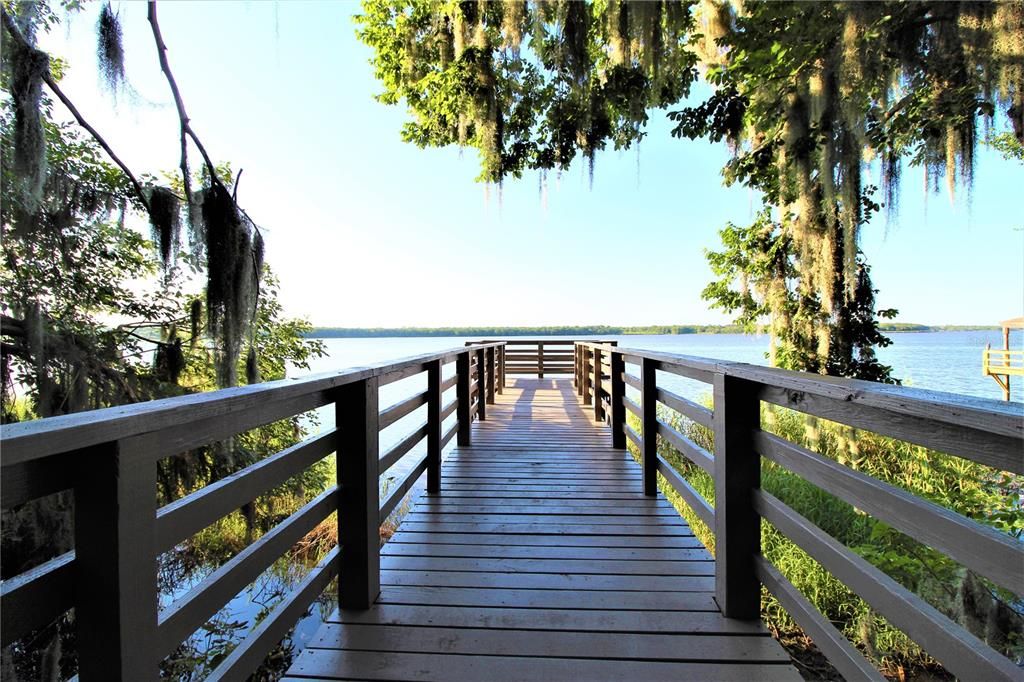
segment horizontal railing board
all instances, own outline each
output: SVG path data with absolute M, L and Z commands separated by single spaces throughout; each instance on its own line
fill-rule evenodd
M 411 413 L 421 406 L 426 405 L 428 395 L 426 391 L 423 391 L 400 401 L 380 411 L 378 419 L 379 425 L 379 429 L 382 430 L 393 424 L 403 417 Z
M 63 453 L 46 459 L 25 461 L 11 466 L 5 466 L 0 472 L 0 490 L 4 491 L 0 498 L 0 507 L 7 509 L 24 503 L 28 501 L 73 488 L 80 475 L 80 469 L 103 453 L 107 445 L 97 445 L 80 451 Z M 0 446 L 0 454 L 4 450 Z
M 458 375 L 453 375 L 447 379 L 442 381 L 440 385 L 440 389 L 442 393 L 454 387 L 456 387 L 458 379 Z
M 156 526 L 156 551 L 160 553 L 166 551 L 262 494 L 309 468 L 313 464 L 334 452 L 337 435 L 336 429 L 330 429 L 249 466 L 160 508 L 157 513 Z
M 638 448 L 642 448 L 642 439 L 640 435 L 631 427 L 627 424 L 623 424 L 623 430 L 628 440 L 629 440 Z
M 378 385 L 383 386 L 426 372 L 430 363 L 424 362 L 422 363 L 415 363 L 391 370 L 380 375 Z
M 755 511 L 807 553 L 835 577 L 868 603 L 875 610 L 961 679 L 1021 680 L 1021 670 L 1009 660 L 988 647 L 985 643 L 949 619 L 925 601 L 840 543 L 778 499 L 762 490 L 753 490 Z
M 416 482 L 426 469 L 428 464 L 428 458 L 425 454 L 420 460 L 406 475 L 401 482 L 392 486 L 389 490 L 387 498 L 383 502 L 379 510 L 379 523 L 383 523 Z
M 74 569 L 75 551 L 69 551 L 16 576 L 0 582 L 0 645 L 5 647 L 31 631 L 43 628 L 73 607 L 74 587 Z
M 543 369 L 543 374 L 573 374 L 573 367 L 550 367 L 545 365 Z M 507 374 L 537 374 L 540 368 L 516 368 L 506 367 L 505 372 Z
M 527 338 L 517 338 L 516 337 L 498 340 L 492 339 L 487 339 L 479 341 L 467 342 L 467 345 L 502 343 L 507 346 L 526 345 L 533 345 L 542 344 L 546 348 L 550 346 L 567 346 L 571 347 L 576 344 L 607 343 L 598 339 L 575 339 Z
M 163 457 L 174 456 L 194 448 L 231 437 L 245 431 L 314 409 L 330 402 L 324 392 L 314 394 L 302 395 L 282 401 L 269 401 L 249 406 L 248 410 L 228 416 L 217 416 L 169 426 L 158 431 L 152 431 L 133 437 L 137 442 L 132 451 L 143 454 L 155 462 Z M 105 445 L 90 445 L 73 452 L 59 453 L 57 457 L 45 461 L 41 459 L 10 463 L 3 461 L 4 505 L 8 504 L 7 498 L 24 499 L 29 490 L 16 488 L 15 484 L 29 480 L 25 470 L 30 469 L 35 472 L 54 469 L 60 463 L 69 463 L 69 471 L 75 472 L 88 471 L 95 457 L 104 454 Z M 5 436 L 0 442 L 0 460 L 8 450 L 7 428 L 5 424 L 3 431 Z M 68 478 L 58 474 L 56 478 L 63 486 Z M 31 461 L 39 462 L 40 466 L 28 467 Z M 35 490 L 43 489 L 41 485 L 34 484 Z M 77 473 L 72 478 L 72 485 L 77 478 Z M 52 417 L 56 420 L 64 417 Z
M 253 630 L 218 666 L 207 679 L 215 682 L 228 681 L 244 682 L 264 660 L 268 652 L 282 640 L 338 573 L 343 548 L 333 547 L 300 582 L 298 586 L 257 625 Z
M 713 477 L 714 473 L 714 460 L 712 455 L 706 450 L 695 443 L 663 420 L 657 419 L 657 433 L 664 438 L 674 449 Z
M 839 463 L 766 432 L 759 431 L 754 433 L 754 444 L 760 454 L 828 492 L 972 569 L 1017 594 L 1024 594 L 1024 543 L 1003 533 L 887 483 L 848 468 Z
M 158 659 L 168 655 L 183 641 L 286 552 L 338 507 L 338 487 L 333 486 L 316 497 L 216 570 L 165 609 L 160 615 L 158 634 Z
M 637 416 L 642 418 L 643 413 L 642 408 L 639 404 L 634 401 L 626 396 L 623 396 L 623 403 L 627 411 Z
M 699 424 L 708 428 L 713 428 L 713 411 L 701 405 L 676 394 L 663 388 L 657 388 L 657 400 L 689 419 Z
M 32 460 L 168 428 L 186 427 L 190 423 L 219 418 L 228 424 L 236 417 L 257 407 L 280 403 L 302 397 L 308 400 L 308 407 L 300 408 L 269 421 L 304 412 L 331 402 L 330 390 L 371 377 L 379 377 L 407 365 L 421 365 L 434 360 L 452 360 L 467 349 L 460 347 L 368 366 L 292 379 L 287 379 L 72 414 L 4 425 L 0 455 L 0 466 L 6 467 Z M 486 344 L 490 347 L 502 346 L 501 342 Z
M 987 432 L 1012 438 L 1021 438 L 1024 434 L 1024 405 L 958 394 L 857 380 L 736 363 L 728 369 L 731 375 L 764 385 L 830 398 L 853 405 L 871 407 L 895 414 L 920 417 L 928 420 Z
M 428 426 L 427 422 L 423 422 L 411 433 L 387 452 L 379 458 L 379 470 L 382 474 L 389 469 L 428 435 Z
M 968 423 L 976 418 L 979 424 L 987 419 L 976 414 L 968 415 L 942 410 L 929 415 L 909 401 L 894 398 L 893 402 L 903 407 L 910 406 L 914 409 L 898 411 L 878 404 L 878 400 L 859 402 L 857 392 L 848 392 L 845 397 L 829 395 L 817 395 L 795 389 L 762 385 L 757 395 L 761 400 L 935 450 L 961 457 L 999 469 L 1024 474 L 1024 435 L 1008 435 L 986 428 L 977 428 Z M 1005 427 L 1007 422 L 1024 423 L 1024 416 L 1004 415 L 994 417 L 990 414 L 991 427 Z
M 615 352 L 658 361 L 657 369 L 710 382 L 715 374 L 724 374 L 758 384 L 757 397 L 762 400 L 955 455 L 1015 473 L 1024 473 L 1024 405 L 941 392 L 838 377 L 832 377 L 767 367 L 630 348 L 620 348 Z
M 808 636 L 825 656 L 829 663 L 839 671 L 847 681 L 864 680 L 875 682 L 885 682 L 886 678 L 851 644 L 843 634 L 839 631 L 769 562 L 763 556 L 757 555 L 755 559 L 758 577 L 768 590 L 774 595 L 785 610 Z
M 640 378 L 625 372 L 623 374 L 623 379 L 625 384 L 637 390 L 642 390 L 642 382 Z
M 659 455 L 657 459 L 657 470 L 666 480 L 675 492 L 679 494 L 701 521 L 711 529 L 715 529 L 714 510 L 710 505 L 664 458 Z

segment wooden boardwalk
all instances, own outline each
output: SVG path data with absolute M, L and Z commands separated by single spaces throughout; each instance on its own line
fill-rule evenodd
M 754 680 L 801 679 L 782 649 L 759 624 L 725 619 L 714 602 L 714 560 L 664 497 L 644 498 L 639 467 L 625 451 L 610 448 L 608 431 L 580 403 L 569 379 L 515 379 L 487 410 L 487 419 L 474 429 L 472 447 L 457 447 L 444 462 L 441 495 L 423 495 L 381 552 L 381 596 L 371 610 L 335 612 L 293 664 L 286 679 L 464 680 Z

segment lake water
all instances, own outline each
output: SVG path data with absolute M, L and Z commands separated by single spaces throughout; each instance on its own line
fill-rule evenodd
M 981 374 L 982 351 L 987 342 L 997 349 L 1002 346 L 1001 333 L 997 331 L 964 331 L 960 332 L 892 333 L 893 346 L 878 350 L 880 361 L 893 366 L 894 376 L 910 386 L 1001 400 L 1002 392 L 993 379 Z M 470 338 L 460 337 L 324 339 L 327 355 L 312 362 L 308 373 L 330 372 L 462 346 Z M 767 365 L 768 337 L 724 334 L 719 335 L 609 336 L 602 339 L 618 341 L 620 346 Z M 285 571 L 266 571 L 258 580 L 229 603 L 218 615 L 218 620 L 236 624 L 236 630 L 213 635 L 235 641 L 243 639 L 265 607 L 276 602 L 305 572 L 305 567 L 294 566 Z M 299 621 L 289 641 L 296 654 L 310 641 L 334 605 L 330 595 L 325 594 L 314 609 Z M 383 387 L 379 405 L 383 408 L 426 388 L 425 376 L 420 375 Z M 413 430 L 425 418 L 423 407 L 381 432 L 380 451 L 384 452 Z M 671 375 L 659 376 L 659 383 L 682 395 L 699 400 L 710 394 L 708 385 Z M 381 477 L 382 490 L 401 479 L 424 451 L 422 443 Z M 209 572 L 200 571 L 160 598 L 165 606 Z M 208 652 L 211 633 L 201 631 L 191 638 L 199 651 Z M 320 429 L 333 427 L 334 418 L 332 408 L 318 410 Z M 1024 386 L 1014 385 L 1013 400 L 1024 403 Z M 1021 332 L 1013 332 L 1011 348 L 1021 348 Z M 423 480 L 409 495 L 414 498 L 422 491 Z M 446 367 L 446 377 L 453 372 L 454 364 Z
M 877 350 L 880 361 L 893 367 L 894 376 L 902 380 L 904 385 L 1002 400 L 1002 391 L 992 378 L 982 375 L 982 351 L 988 342 L 995 348 L 1002 348 L 1001 331 L 958 331 L 890 333 L 893 345 Z M 606 336 L 601 339 L 617 340 L 620 346 L 766 365 L 769 341 L 767 335 L 715 334 L 694 334 L 690 335 L 652 335 Z M 315 361 L 309 370 L 313 373 L 332 371 L 460 346 L 473 338 L 457 337 L 404 338 L 382 338 L 324 339 L 328 355 Z M 1015 403 L 1024 400 L 1024 386 L 1017 385 L 1011 393 Z M 1020 348 L 1022 343 L 1021 331 L 1013 331 L 1011 335 L 1011 348 Z

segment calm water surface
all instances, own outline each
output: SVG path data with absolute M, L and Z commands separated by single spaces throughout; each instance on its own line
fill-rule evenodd
M 1002 391 L 993 379 L 981 374 L 982 351 L 988 342 L 995 348 L 1002 348 L 1001 331 L 967 331 L 891 333 L 892 345 L 878 350 L 879 360 L 893 367 L 894 375 L 909 386 L 996 399 L 1002 399 Z M 617 340 L 621 346 L 767 365 L 768 337 L 736 334 L 688 335 L 660 335 L 610 336 L 601 338 Z M 329 356 L 318 359 L 311 367 L 311 372 L 326 372 L 459 346 L 472 338 L 462 337 L 420 338 L 324 339 Z M 1011 348 L 1019 348 L 1023 345 L 1021 331 L 1014 331 L 1011 336 Z M 1014 390 L 1011 395 L 1016 402 L 1024 401 L 1024 390 Z

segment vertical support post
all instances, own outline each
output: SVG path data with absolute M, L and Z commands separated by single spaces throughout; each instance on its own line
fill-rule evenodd
M 143 436 L 98 446 L 97 456 L 88 458 L 90 463 L 74 490 L 74 528 L 76 556 L 74 565 L 76 637 L 79 654 L 79 675 L 82 680 L 158 680 L 158 662 L 152 655 L 157 649 L 157 565 L 155 544 L 157 444 Z
M 642 475 L 644 492 L 645 496 L 655 496 L 657 492 L 657 387 L 656 371 L 657 365 L 655 360 L 644 357 L 641 361 L 641 396 L 642 418 Z
M 595 421 L 604 421 L 604 410 L 601 396 L 602 388 L 602 377 L 603 373 L 602 360 L 602 349 L 596 344 L 593 348 L 592 360 L 593 358 L 593 399 L 594 417 Z
M 472 419 L 471 406 L 471 360 L 470 351 L 466 350 L 457 356 L 456 363 L 457 382 L 456 386 L 457 398 L 457 418 L 458 422 L 457 441 L 458 446 L 471 446 L 471 423 Z
M 483 348 L 476 349 L 477 366 L 477 413 L 480 421 L 486 421 L 486 402 L 487 378 L 485 352 Z
M 497 394 L 499 395 L 503 394 L 503 389 L 505 385 L 505 346 L 503 345 L 497 347 L 498 368 L 497 387 Z
M 379 524 L 378 401 L 379 380 L 376 376 L 339 387 L 335 407 L 338 436 L 337 459 L 337 480 L 339 489 L 338 528 L 338 544 L 343 547 L 338 583 L 340 608 L 364 610 L 372 606 L 380 592 Z
M 613 350 L 610 354 L 611 379 L 610 380 L 611 410 L 612 448 L 626 449 L 626 436 L 624 430 L 624 426 L 626 418 L 625 407 L 623 400 L 625 395 L 625 385 L 623 377 L 624 369 L 624 359 L 622 353 Z
M 544 374 L 544 346 L 543 342 L 538 342 L 537 358 L 538 366 L 538 378 L 543 380 Z
M 573 385 L 577 395 L 580 395 L 581 384 L 580 377 L 580 347 L 578 342 L 573 344 L 573 356 L 574 368 Z
M 429 362 L 427 373 L 427 465 L 427 493 L 439 493 L 441 477 L 442 401 L 441 385 L 442 381 L 442 362 L 441 359 Z
M 760 485 L 760 457 L 753 447 L 753 434 L 760 424 L 760 404 L 750 383 L 726 374 L 715 374 L 714 381 L 714 477 L 715 482 L 716 598 L 723 615 L 729 618 L 756 619 L 760 613 L 760 587 L 755 568 L 755 557 L 760 554 L 760 519 L 754 508 L 752 491 Z
M 495 404 L 495 381 L 496 377 L 495 354 L 495 349 L 493 346 L 486 349 L 486 363 L 487 383 L 486 402 L 489 404 Z
M 589 346 L 582 346 L 582 353 L 581 362 L 582 388 L 583 405 L 588 406 L 592 404 L 590 373 L 590 356 L 591 350 Z

